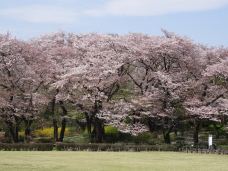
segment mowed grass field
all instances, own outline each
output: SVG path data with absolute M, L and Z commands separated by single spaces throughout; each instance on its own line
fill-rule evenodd
M 62 152 L 54 151 L 48 152 L 14 151 L 0 151 L 0 171 L 228 171 L 228 156 L 224 155 L 208 154 L 189 154 L 185 153 L 165 152 Z

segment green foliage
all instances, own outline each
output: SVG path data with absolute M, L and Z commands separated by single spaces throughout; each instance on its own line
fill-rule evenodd
M 221 76 L 218 76 L 213 79 L 215 80 L 212 80 L 214 84 L 219 85 L 223 85 L 224 87 L 227 83 L 227 81 L 225 77 Z
M 185 110 L 183 106 L 178 106 L 180 107 L 176 107 L 174 110 L 174 115 L 180 118 L 182 118 L 184 116 L 185 112 Z
M 112 126 L 105 126 L 105 133 L 106 135 L 113 134 L 118 134 L 119 132 L 117 128 Z
M 87 133 L 82 133 L 84 134 L 80 134 L 73 136 L 69 137 L 65 137 L 63 142 L 66 143 L 89 143 L 90 141 L 89 137 Z
M 114 100 L 125 99 L 123 98 L 127 99 L 132 97 L 133 93 L 132 94 L 131 90 L 129 86 L 127 87 L 128 86 L 124 87 L 123 87 L 120 89 L 118 91 L 113 97 L 112 99 Z
M 20 132 L 19 130 L 18 135 L 23 137 L 24 135 L 24 130 L 21 131 Z
M 71 111 L 68 111 L 68 117 L 72 118 L 70 119 L 75 119 L 80 120 L 85 118 L 84 114 L 73 110 L 69 110 Z
M 177 138 L 176 136 L 176 144 L 177 148 L 182 148 L 188 145 L 186 143 L 185 141 L 185 138 L 183 137 L 178 136 Z
M 228 145 L 220 145 L 219 148 L 226 150 L 228 150 Z
M 217 123 L 213 123 L 215 124 L 211 124 L 208 126 L 209 130 L 210 131 L 217 136 L 217 138 L 221 135 L 225 135 L 226 133 L 226 131 L 224 125 Z
M 129 133 L 124 133 L 120 132 L 119 135 L 118 142 L 129 143 L 134 143 L 134 136 L 133 136 Z
M 142 133 L 134 137 L 134 143 L 139 144 L 151 144 L 151 145 L 156 143 L 153 141 L 153 135 L 151 133 L 147 132 L 143 133 Z
M 133 122 L 131 118 L 128 116 L 127 116 L 124 121 L 126 124 L 129 124 Z
M 145 132 L 140 134 L 136 136 L 133 136 L 129 134 L 125 133 L 123 133 L 119 132 L 117 128 L 110 126 L 106 126 L 105 129 L 105 142 L 111 143 L 122 142 L 137 144 L 150 144 L 152 145 L 156 143 L 155 139 L 154 141 L 154 136 L 153 134 L 149 132 Z
M 105 126 L 105 141 L 110 143 L 114 143 L 118 141 L 119 139 L 119 134 L 120 136 L 118 129 L 112 126 Z
M 179 119 L 183 119 L 183 118 L 185 115 L 185 109 L 182 104 L 182 103 L 177 100 L 175 102 L 175 99 L 172 103 L 172 105 L 174 108 L 174 113 L 173 111 L 174 116 L 178 118 Z

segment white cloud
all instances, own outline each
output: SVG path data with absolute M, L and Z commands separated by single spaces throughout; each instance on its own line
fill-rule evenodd
M 107 15 L 128 16 L 153 16 L 181 12 L 202 11 L 220 8 L 224 6 L 228 5 L 228 0 L 107 0 L 104 4 L 99 7 L 101 8 L 87 10 L 84 12 L 88 15 Z
M 78 14 L 72 10 L 60 7 L 45 6 L 39 5 L 29 5 L 31 6 L 26 6 L 14 8 L 2 9 L 0 11 L 0 17 L 4 17 L 9 18 L 26 21 L 26 22 L 37 23 L 68 23 L 72 22 L 76 20 L 78 16 Z
M 228 5 L 228 0 L 108 0 L 98 1 L 101 3 L 97 3 L 95 7 L 88 8 L 88 6 L 95 5 L 95 2 L 84 2 L 83 1 L 84 5 L 80 6 L 79 1 L 69 0 L 47 0 L 50 2 L 55 1 L 55 5 L 47 4 L 40 3 L 40 5 L 34 5 L 20 6 L 8 8 L 0 8 L 0 17 L 3 18 L 20 20 L 32 23 L 55 23 L 59 24 L 72 23 L 76 21 L 81 17 L 92 16 L 102 16 L 106 15 L 121 16 L 150 16 L 161 15 L 180 12 L 199 11 L 214 9 L 220 8 Z M 71 2 L 71 4 L 67 4 L 66 2 Z

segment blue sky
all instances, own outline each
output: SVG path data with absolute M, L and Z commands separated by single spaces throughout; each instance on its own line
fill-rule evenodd
M 17 37 L 23 39 L 27 39 L 46 33 L 60 31 L 64 31 L 78 33 L 96 32 L 101 33 L 116 33 L 123 34 L 131 32 L 138 32 L 156 35 L 161 35 L 161 28 L 189 37 L 195 41 L 209 45 L 221 46 L 220 45 L 228 46 L 228 0 L 0 0 L 0 32 L 5 33 L 8 31 Z

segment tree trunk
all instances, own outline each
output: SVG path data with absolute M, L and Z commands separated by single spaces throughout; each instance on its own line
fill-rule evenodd
M 8 130 L 9 128 L 10 138 L 10 142 L 11 140 L 14 144 L 15 142 L 15 133 L 13 124 L 11 122 L 7 122 Z
M 167 144 L 171 144 L 170 131 L 165 132 L 164 130 L 163 132 L 164 142 Z
M 54 141 L 57 142 L 58 140 L 58 128 L 57 119 L 55 118 L 53 118 L 53 122 L 54 136 Z
M 18 143 L 19 141 L 19 125 L 20 124 L 16 123 L 15 130 L 15 143 Z
M 167 144 L 171 144 L 171 141 L 170 134 L 173 130 L 175 126 L 173 122 L 172 125 L 168 126 L 167 129 L 163 128 L 163 132 L 164 142 Z
M 63 113 L 62 114 L 62 119 L 61 128 L 59 141 L 62 142 L 63 142 L 65 131 L 67 120 L 66 119 L 67 111 L 64 105 L 63 101 L 59 101 L 59 103 Z
M 8 130 L 9 128 L 10 138 L 13 143 L 18 143 L 19 140 L 18 135 L 19 129 L 19 125 L 17 122 L 17 125 L 16 123 L 14 127 L 13 123 L 9 122 L 7 122 Z
M 21 122 L 20 118 L 16 117 L 15 118 L 15 123 L 16 121 L 15 126 L 15 143 L 19 142 L 19 130 L 20 122 Z
M 87 131 L 89 135 L 91 135 L 92 129 L 92 121 L 90 117 L 87 121 Z
M 149 130 L 151 132 L 155 131 L 155 125 L 151 118 L 148 118 L 148 123 L 147 121 Z
M 94 124 L 94 128 L 93 133 L 94 141 L 97 143 L 102 143 L 104 138 L 104 127 L 103 123 L 100 119 L 96 118 Z
M 24 121 L 25 123 L 25 142 L 30 142 L 31 140 L 31 129 L 32 121 L 30 120 L 26 120 Z
M 58 125 L 57 120 L 55 114 L 55 109 L 56 101 L 55 97 L 54 97 L 51 102 L 51 110 L 53 121 L 53 131 L 54 141 L 57 142 L 58 140 Z
M 86 112 L 83 114 L 85 114 L 86 122 L 87 131 L 89 135 L 90 136 L 91 136 L 92 130 L 92 119 L 90 115 Z
M 197 146 L 199 142 L 199 136 L 200 122 L 196 120 L 194 122 L 194 135 L 193 133 L 194 146 Z
M 62 120 L 62 124 L 61 128 L 59 141 L 62 142 L 63 142 L 65 132 L 66 124 L 67 121 L 65 117 L 64 116 Z

